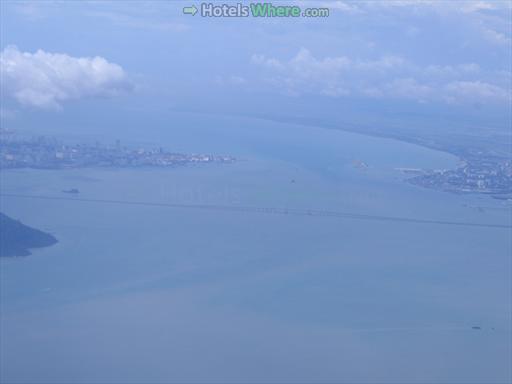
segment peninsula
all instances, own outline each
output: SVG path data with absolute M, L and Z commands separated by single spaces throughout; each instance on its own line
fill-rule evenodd
M 45 169 L 67 169 L 91 167 L 111 167 L 124 168 L 147 167 L 172 167 L 188 165 L 219 163 L 231 163 L 235 161 L 235 157 L 222 155 L 200 154 L 188 154 L 171 152 L 161 148 L 128 148 L 121 145 L 118 139 L 114 145 L 106 146 L 97 142 L 93 144 L 81 143 L 64 143 L 52 137 L 15 138 L 10 131 L 0 130 L 0 169 L 24 168 Z
M 0 257 L 4 257 L 27 256 L 31 254 L 30 249 L 50 246 L 57 243 L 57 239 L 52 235 L 25 225 L 19 221 L 15 220 L 0 212 Z

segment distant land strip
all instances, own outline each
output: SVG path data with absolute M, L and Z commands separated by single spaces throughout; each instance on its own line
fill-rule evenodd
M 291 208 L 260 207 L 248 206 L 222 205 L 194 204 L 161 203 L 155 202 L 130 201 L 107 199 L 99 199 L 71 197 L 32 195 L 4 193 L 0 193 L 1 197 L 9 197 L 46 200 L 75 201 L 93 203 L 114 204 L 138 206 L 160 207 L 186 209 L 194 209 L 219 211 L 242 212 L 287 215 L 324 217 L 331 217 L 345 219 L 394 222 L 459 226 L 491 228 L 512 229 L 512 225 L 487 223 L 464 222 L 413 218 L 362 214 L 345 212 L 326 210 Z

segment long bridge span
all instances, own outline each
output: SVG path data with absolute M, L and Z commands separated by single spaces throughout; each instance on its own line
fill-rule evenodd
M 131 201 L 125 200 L 88 198 L 76 197 L 54 196 L 37 195 L 6 193 L 0 193 L 0 197 L 7 197 L 28 199 L 70 201 L 90 203 L 141 206 L 181 209 L 203 210 L 233 212 L 276 215 L 287 215 L 321 217 L 326 217 L 349 220 L 360 220 L 390 222 L 399 222 L 415 224 L 420 224 L 443 225 L 473 227 L 504 229 L 512 229 L 512 224 L 487 223 L 427 219 L 407 217 L 365 214 L 332 210 L 318 209 L 293 208 L 273 207 L 266 207 L 235 205 L 197 204 L 186 204 L 163 202 Z

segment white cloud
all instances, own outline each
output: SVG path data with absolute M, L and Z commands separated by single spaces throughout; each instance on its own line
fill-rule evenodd
M 508 91 L 495 85 L 480 81 L 457 81 L 447 84 L 445 88 L 446 92 L 446 99 L 451 102 L 461 102 L 465 101 L 478 102 L 489 100 L 510 102 L 511 98 L 510 91 Z
M 265 82 L 280 92 L 296 96 L 303 94 L 318 94 L 339 97 L 350 95 L 374 98 L 389 98 L 414 100 L 420 102 L 438 101 L 451 103 L 502 102 L 510 100 L 510 90 L 502 87 L 501 74 L 484 72 L 479 65 L 474 63 L 465 63 L 453 65 L 418 65 L 402 57 L 390 55 L 371 60 L 353 59 L 345 56 L 317 58 L 307 49 L 301 48 L 296 55 L 287 61 L 267 57 L 261 54 L 252 56 L 252 63 L 263 69 L 262 75 Z
M 357 1 L 356 3 L 362 8 L 370 9 L 375 7 L 382 8 L 409 8 L 413 7 L 422 8 L 428 8 L 437 10 L 441 12 L 450 12 L 454 11 L 466 13 L 477 13 L 483 11 L 495 10 L 501 8 L 505 9 L 510 8 L 510 6 L 507 1 L 485 1 L 463 0 L 451 1 L 429 0 L 380 0 L 378 1 L 372 0 L 366 1 Z
M 279 60 L 270 58 L 270 59 L 267 58 L 263 55 L 258 54 L 254 54 L 251 59 L 252 62 L 259 65 L 264 66 L 271 69 L 275 69 L 279 70 L 284 69 L 284 67 L 280 62 Z
M 323 2 L 319 4 L 315 3 L 315 6 L 320 7 L 328 7 L 329 9 L 333 9 L 348 13 L 355 13 L 359 12 L 359 10 L 356 5 L 357 4 L 351 4 L 347 2 L 338 0 L 336 1 L 331 1 L 333 0 L 329 1 Z
M 464 12 L 478 12 L 484 10 L 494 10 L 496 6 L 489 2 L 483 1 L 477 1 L 475 2 L 463 2 L 461 10 Z
M 427 101 L 432 96 L 433 90 L 431 86 L 420 83 L 415 78 L 398 78 L 386 83 L 382 84 L 375 88 L 366 89 L 364 92 L 369 96 L 380 98 L 381 97 L 388 97 L 408 99 L 414 99 L 421 102 Z
M 424 74 L 432 78 L 442 79 L 445 78 L 457 78 L 461 76 L 465 76 L 477 74 L 480 70 L 480 66 L 475 63 L 464 63 L 466 64 L 454 65 L 455 66 L 447 65 L 443 66 L 437 65 L 428 65 L 422 70 Z
M 354 68 L 362 70 L 371 71 L 377 71 L 381 72 L 386 71 L 395 70 L 399 68 L 403 68 L 409 65 L 405 59 L 398 56 L 392 56 L 388 55 L 380 58 L 376 60 L 362 61 L 354 61 Z
M 98 96 L 111 96 L 130 89 L 131 85 L 123 68 L 100 57 L 83 57 L 79 58 L 59 53 L 49 53 L 42 50 L 32 53 L 19 51 L 17 47 L 9 46 L 0 53 L 0 73 L 2 93 L 2 97 L 12 98 L 21 104 L 34 107 L 49 109 L 59 109 L 65 101 Z
M 16 4 L 15 9 L 17 13 L 18 13 L 28 20 L 33 21 L 40 20 L 44 18 L 45 16 L 43 8 L 36 3 L 26 2 L 20 2 Z
M 503 45 L 509 47 L 511 46 L 512 40 L 508 37 L 501 33 L 489 28 L 483 28 L 482 32 L 487 41 L 488 41 L 494 44 Z
M 351 65 L 350 59 L 343 57 L 317 59 L 306 48 L 301 48 L 293 58 L 288 61 L 284 62 L 274 58 L 268 58 L 263 55 L 253 55 L 251 60 L 253 64 L 260 66 L 273 74 L 269 80 L 269 82 L 281 89 L 287 94 L 296 95 L 303 93 L 319 93 L 334 96 L 347 95 L 348 91 L 340 82 L 340 77 L 344 70 L 348 69 Z

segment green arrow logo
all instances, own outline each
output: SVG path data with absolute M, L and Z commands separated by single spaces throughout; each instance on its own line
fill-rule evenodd
M 189 7 L 184 7 L 183 9 L 183 13 L 186 14 L 191 14 L 193 16 L 197 13 L 198 9 L 194 5 Z

